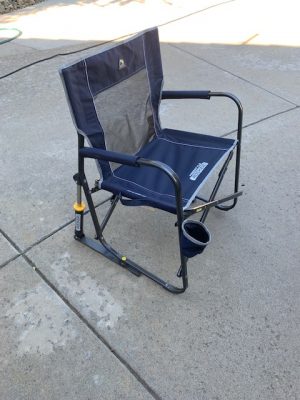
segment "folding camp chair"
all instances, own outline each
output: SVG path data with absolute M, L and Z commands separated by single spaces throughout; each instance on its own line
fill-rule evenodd
M 239 177 L 242 124 L 242 107 L 239 100 L 232 94 L 205 90 L 199 91 L 162 91 L 163 77 L 157 28 L 153 28 L 70 65 L 63 67 L 60 71 L 66 94 L 78 135 L 78 172 L 73 176 L 77 186 L 77 200 L 74 206 L 75 212 L 75 238 L 137 276 L 143 274 L 168 290 L 174 293 L 184 292 L 188 285 L 187 268 L 187 259 L 202 252 L 210 240 L 210 235 L 204 223 L 211 206 L 226 211 L 235 207 L 239 194 Z M 177 287 L 148 271 L 114 249 L 104 239 L 103 232 L 119 200 L 125 206 L 134 206 L 147 205 L 176 215 L 180 256 L 180 263 L 177 275 L 182 281 L 182 286 Z M 212 97 L 225 97 L 234 101 L 238 110 L 237 140 L 169 129 L 162 129 L 159 118 L 159 107 L 162 99 L 208 99 Z M 216 195 L 235 150 L 236 155 L 234 193 L 216 201 Z M 101 224 L 98 219 L 91 194 L 101 189 L 109 192 L 111 205 Z M 96 233 L 95 240 L 85 236 L 83 230 L 84 205 L 82 201 L 82 187 L 84 192 Z M 85 175 L 84 162 L 86 158 L 95 159 L 100 175 L 94 187 L 90 189 Z M 200 189 L 216 168 L 219 173 L 210 196 L 206 200 L 198 196 Z M 200 221 L 193 221 L 187 217 L 202 212 Z M 229 205 L 219 205 L 230 200 Z M 84 147 L 85 139 L 90 147 Z

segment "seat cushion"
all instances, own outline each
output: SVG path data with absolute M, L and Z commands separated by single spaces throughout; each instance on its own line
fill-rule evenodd
M 177 174 L 181 183 L 183 209 L 188 208 L 193 200 L 208 177 L 221 161 L 225 161 L 226 157 L 236 144 L 236 140 L 168 129 L 165 129 L 149 143 L 145 146 L 136 154 L 140 157 L 165 163 Z M 176 202 L 174 185 L 169 176 L 159 169 L 148 166 L 135 167 L 127 166 L 121 166 L 114 170 L 111 176 L 103 180 L 100 187 L 116 194 L 120 193 L 125 197 L 132 199 L 141 200 L 141 204 L 148 205 L 174 213 L 176 213 Z

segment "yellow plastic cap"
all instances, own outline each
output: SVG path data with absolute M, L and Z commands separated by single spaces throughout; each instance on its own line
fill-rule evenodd
M 85 209 L 85 204 L 83 202 L 79 204 L 80 203 L 75 202 L 77 203 L 74 203 L 73 207 L 76 212 L 83 212 Z

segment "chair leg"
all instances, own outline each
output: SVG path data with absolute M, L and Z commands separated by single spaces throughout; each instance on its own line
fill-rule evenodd
M 239 99 L 234 95 L 230 93 L 222 92 L 210 92 L 210 97 L 223 97 L 227 98 L 231 100 L 236 104 L 238 112 L 237 138 L 236 157 L 235 174 L 234 193 L 237 193 L 239 190 L 239 183 L 240 163 L 241 149 L 242 135 L 243 113 L 243 108 L 241 103 Z M 228 206 L 215 206 L 217 208 L 224 211 L 228 211 L 233 208 L 234 208 L 237 203 L 237 198 L 235 198 L 232 204 Z
M 236 152 L 236 158 L 235 173 L 234 192 L 235 193 L 237 193 L 239 190 L 239 181 L 240 161 L 240 144 L 238 141 Z M 232 209 L 236 206 L 238 200 L 239 199 L 235 198 L 232 204 L 228 206 L 217 205 L 216 208 L 223 211 L 228 211 Z
M 79 185 L 83 188 L 94 226 L 97 240 L 94 240 L 85 236 L 82 229 L 80 236 L 77 234 L 75 229 L 75 239 L 119 265 L 137 276 L 144 275 L 158 284 L 168 291 L 176 294 L 184 292 L 187 287 L 187 270 L 186 259 L 181 255 L 181 264 L 183 272 L 182 277 L 182 287 L 175 286 L 164 280 L 132 261 L 124 255 L 122 255 L 109 245 L 106 241 L 103 235 L 103 230 L 108 222 L 118 202 L 119 198 L 117 195 L 113 200 L 111 206 L 103 220 L 102 224 L 100 224 L 97 216 L 95 206 L 93 202 L 91 194 L 85 175 L 83 173 L 79 178 L 79 174 L 77 174 L 77 185 Z M 180 241 L 181 224 L 178 228 L 179 236 Z M 81 226 L 83 226 L 83 213 L 82 215 Z
M 214 187 L 208 200 L 208 202 L 210 202 L 214 200 L 216 195 L 223 180 L 229 164 L 233 156 L 233 150 L 229 155 L 222 168 L 219 174 L 218 179 Z M 236 194 L 238 193 L 239 183 L 239 164 L 240 152 L 239 143 L 238 143 L 236 159 L 235 175 L 234 192 Z M 237 205 L 238 196 L 236 197 L 235 197 L 232 204 L 228 206 L 217 205 L 214 207 L 223 211 L 228 211 L 235 207 L 236 203 Z M 200 221 L 204 223 L 207 217 L 210 208 L 208 208 L 203 211 Z

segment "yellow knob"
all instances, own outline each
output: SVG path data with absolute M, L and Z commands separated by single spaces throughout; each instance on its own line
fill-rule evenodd
M 78 202 L 74 203 L 73 207 L 76 212 L 83 212 L 85 209 L 85 205 L 82 201 L 82 203 L 76 203 Z

